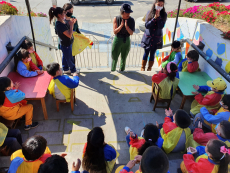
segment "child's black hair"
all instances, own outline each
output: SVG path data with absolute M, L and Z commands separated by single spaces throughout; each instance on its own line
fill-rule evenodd
M 64 10 L 63 8 L 59 7 L 53 8 L 55 7 L 51 7 L 49 10 L 49 16 L 50 24 L 51 22 L 54 17 L 54 16 L 58 18 L 58 14 L 62 14 Z
M 5 89 L 11 86 L 11 80 L 7 77 L 0 77 L 0 105 L 3 105 L 4 104 L 5 96 L 5 92 L 3 92 L 7 90 Z
M 38 173 L 66 173 L 70 172 L 68 170 L 68 164 L 65 158 L 58 155 L 52 155 L 51 157 L 47 158 L 44 164 L 40 165 L 40 167 L 38 171 Z
M 171 47 L 175 49 L 180 47 L 181 45 L 180 41 L 175 40 L 175 42 L 174 40 L 171 46 Z
M 192 50 L 187 53 L 187 57 L 191 58 L 193 61 L 198 61 L 199 57 L 199 55 L 197 51 L 196 50 Z
M 26 50 L 31 49 L 29 48 L 33 47 L 32 41 L 31 43 L 29 40 L 25 40 L 22 44 L 21 47 Z
M 226 120 L 224 120 L 220 122 L 221 134 L 222 137 L 226 139 L 230 139 L 230 122 Z
M 189 115 L 184 110 L 178 109 L 175 114 L 177 115 L 175 115 L 175 119 L 177 126 L 180 126 L 178 127 L 185 129 L 183 128 L 188 128 L 191 123 L 191 120 Z
M 206 147 L 207 147 L 207 151 L 213 156 L 211 158 L 214 162 L 219 164 L 219 168 L 218 173 L 227 173 L 228 171 L 228 165 L 230 161 L 230 157 L 228 153 L 224 154 L 224 153 L 220 152 L 220 149 L 223 145 L 225 148 L 229 148 L 228 147 L 224 142 L 219 140 L 215 140 L 211 139 L 208 143 Z M 224 155 L 224 158 L 223 156 Z
M 44 153 L 46 149 L 47 145 L 47 142 L 45 138 L 41 136 L 37 135 L 33 136 L 29 138 L 23 143 L 22 148 L 22 152 L 25 157 L 27 161 L 32 161 L 36 160 L 41 157 Z
M 60 65 L 58 63 L 54 62 L 55 63 L 48 64 L 46 68 L 48 74 L 52 76 L 55 76 L 57 71 L 60 69 Z
M 65 3 L 63 7 L 64 11 L 67 11 L 73 8 L 73 5 L 70 3 Z
M 23 60 L 27 58 L 29 58 L 30 54 L 26 49 L 20 49 L 20 50 L 14 58 L 15 68 L 14 68 L 16 72 L 17 68 L 18 62 Z
M 228 106 L 228 110 L 230 110 L 230 94 L 225 94 L 223 98 L 222 99 L 222 100 L 224 104 L 224 105 Z
M 142 156 L 141 163 L 140 167 L 141 166 L 142 173 L 167 173 L 169 169 L 169 162 L 167 156 L 159 147 L 155 146 L 150 146 L 152 147 L 147 148 L 143 155 Z
M 155 144 L 157 141 L 159 137 L 159 131 L 157 127 L 158 126 L 156 126 L 151 123 L 147 124 L 144 128 L 144 136 L 145 142 L 138 150 L 138 155 L 142 155 L 148 147 L 155 145 L 156 147 L 156 144 Z
M 106 161 L 104 155 L 104 134 L 102 128 L 98 127 L 94 127 L 89 133 L 87 137 L 87 145 L 85 153 L 83 159 L 82 165 L 83 169 L 89 172 L 97 172 L 106 173 Z
M 168 78 L 172 81 L 174 81 L 176 76 L 176 73 L 178 69 L 177 65 L 173 63 L 171 63 L 170 66 L 171 73 L 168 73 Z M 165 67 L 165 68 L 167 72 L 167 64 Z

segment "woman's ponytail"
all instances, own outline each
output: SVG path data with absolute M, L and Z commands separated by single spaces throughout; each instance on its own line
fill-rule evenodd
M 159 132 L 158 128 L 154 125 L 150 123 L 148 124 L 144 127 L 144 136 L 145 142 L 138 150 L 138 154 L 141 155 L 143 154 L 148 147 L 152 146 L 156 146 L 156 143 L 159 137 Z
M 63 8 L 59 7 L 53 8 L 55 7 L 51 7 L 49 10 L 49 16 L 50 24 L 51 22 L 54 17 L 54 16 L 58 18 L 58 14 L 62 14 L 64 10 Z
M 168 73 L 168 76 L 171 81 L 174 81 L 176 76 L 176 73 L 178 70 L 176 63 L 172 62 L 170 62 L 166 65 L 166 69 Z
M 52 6 L 49 10 L 49 15 L 50 25 L 51 23 L 51 22 L 54 17 L 54 12 L 55 8 L 53 7 Z
M 0 77 L 0 105 L 3 105 L 3 103 L 4 105 L 5 95 L 4 91 L 6 91 L 6 88 L 11 86 L 11 80 L 7 77 Z

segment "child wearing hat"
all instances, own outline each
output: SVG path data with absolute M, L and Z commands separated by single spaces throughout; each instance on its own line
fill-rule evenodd
M 183 110 L 178 109 L 174 115 L 171 109 L 167 110 L 166 108 L 165 113 L 167 116 L 164 121 L 163 126 L 160 131 L 161 135 L 164 140 L 163 144 L 163 148 L 167 154 L 171 152 L 180 152 L 186 150 L 185 145 L 187 138 L 191 135 L 191 131 L 189 127 L 190 123 L 191 125 L 191 120 L 188 114 Z M 159 127 L 158 122 L 157 125 Z
M 163 68 L 170 62 L 175 62 L 178 66 L 182 59 L 181 49 L 181 45 L 180 41 L 176 41 L 178 40 L 174 41 L 173 42 L 171 46 L 172 53 L 171 51 L 170 55 L 166 56 L 163 60 L 162 58 L 162 68 Z
M 188 52 L 186 58 L 181 61 L 178 67 L 178 71 L 183 72 L 188 72 L 192 73 L 198 71 L 199 69 L 198 58 L 199 60 L 199 55 L 196 50 L 192 50 Z
M 213 109 L 219 109 L 220 105 L 219 103 L 221 100 L 223 96 L 224 92 L 227 87 L 226 83 L 223 79 L 219 78 L 218 78 L 211 81 L 207 81 L 207 85 L 209 86 L 203 86 L 193 85 L 193 88 L 197 90 L 196 92 L 192 92 L 192 94 L 196 95 L 195 98 L 195 99 L 192 103 L 190 113 L 193 118 L 197 113 L 201 112 L 200 111 L 206 110 L 209 111 Z M 204 96 L 203 97 L 201 93 L 198 92 L 205 92 L 208 93 Z M 207 109 L 202 108 L 204 109 L 201 110 L 201 108 L 204 107 Z

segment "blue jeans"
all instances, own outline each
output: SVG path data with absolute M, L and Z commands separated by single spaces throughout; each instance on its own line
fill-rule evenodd
M 21 133 L 19 129 L 8 129 L 8 132 L 4 142 L 2 146 L 4 147 L 7 146 L 10 148 L 11 153 L 15 152 L 17 150 L 21 149 L 22 147 L 21 148 L 22 144 L 22 140 Z
M 74 60 L 72 54 L 72 45 L 71 45 L 67 47 L 62 45 L 60 46 L 63 54 L 62 59 L 62 67 L 64 71 L 68 71 L 70 68 L 71 72 L 72 73 L 76 72 L 76 68 L 74 62 Z
M 150 56 L 149 61 L 154 61 L 155 55 L 157 49 L 155 48 L 151 48 L 153 49 L 145 49 L 145 54 L 144 52 L 143 60 L 147 60 L 149 55 L 150 52 Z
M 196 127 L 197 129 L 198 127 L 199 120 L 202 124 L 202 126 L 203 126 L 209 129 L 210 131 L 211 129 L 212 128 L 203 121 L 205 120 L 202 114 L 200 113 L 199 113 L 197 114 L 196 115 L 193 121 L 193 123 L 194 131 Z

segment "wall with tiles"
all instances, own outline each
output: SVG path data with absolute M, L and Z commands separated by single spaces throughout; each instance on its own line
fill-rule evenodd
M 0 16 L 0 34 L 1 32 L 0 39 L 0 63 L 7 57 L 8 53 L 5 46 L 10 42 L 11 42 L 12 46 L 14 46 L 20 41 L 23 36 L 28 36 L 29 38 L 33 38 L 32 37 L 31 29 L 29 19 L 27 16 Z M 35 38 L 36 40 L 44 43 L 53 45 L 52 37 L 51 35 L 50 26 L 48 18 L 40 17 L 32 17 L 33 26 L 34 30 Z M 39 55 L 43 62 L 44 66 L 51 62 L 57 61 L 56 60 L 54 50 L 49 50 L 49 48 L 37 45 L 36 46 L 38 55 Z M 0 75 L 0 76 L 4 76 L 8 75 L 9 72 L 13 70 L 14 65 L 14 61 L 12 60 L 11 62 Z
M 175 40 L 179 40 L 188 38 L 193 41 L 194 45 L 198 45 L 200 40 L 205 46 L 203 50 L 206 55 L 219 65 L 219 67 L 226 71 L 226 72 L 230 74 L 230 40 L 223 39 L 220 35 L 222 32 L 206 22 L 200 20 L 188 18 L 183 18 L 179 18 L 177 25 L 176 30 Z M 165 45 L 172 42 L 174 28 L 175 22 L 175 18 L 168 18 L 168 19 L 163 30 L 163 41 Z M 212 66 L 207 63 L 208 62 L 201 57 L 199 59 L 199 64 L 201 71 L 205 71 L 213 80 L 218 77 L 222 77 Z M 166 56 L 171 52 L 168 48 L 168 51 L 164 51 L 158 50 L 156 53 L 157 65 L 160 66 L 162 58 Z M 191 48 L 188 43 L 184 45 L 185 49 L 182 52 L 183 58 Z M 228 86 L 227 93 L 230 94 L 230 84 L 225 80 Z

